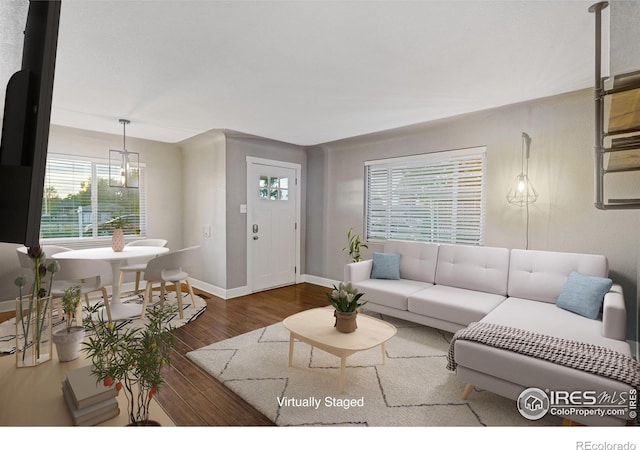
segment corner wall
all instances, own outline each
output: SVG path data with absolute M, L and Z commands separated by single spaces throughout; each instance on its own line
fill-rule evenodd
M 183 160 L 183 180 L 181 202 L 176 207 L 176 212 L 183 220 L 183 236 L 185 247 L 200 245 L 202 254 L 202 264 L 191 269 L 192 277 L 223 290 L 227 288 L 226 240 L 227 233 L 225 217 L 226 211 L 226 136 L 220 131 L 211 130 L 179 143 Z

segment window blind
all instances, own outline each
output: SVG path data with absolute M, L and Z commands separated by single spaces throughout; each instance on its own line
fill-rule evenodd
M 482 245 L 484 240 L 485 210 L 485 191 L 484 184 L 486 160 L 486 149 L 478 148 L 433 153 L 409 157 L 366 162 L 366 239 L 371 240 L 398 239 L 432 242 Z
M 115 188 L 109 186 L 109 169 L 107 161 L 62 155 L 50 154 L 47 159 L 44 186 L 44 193 L 40 236 L 43 241 L 64 240 L 85 240 L 89 238 L 110 237 L 112 232 L 108 222 L 118 215 L 128 220 L 124 231 L 126 235 L 146 236 L 146 207 L 144 187 L 144 166 L 140 167 L 140 189 Z

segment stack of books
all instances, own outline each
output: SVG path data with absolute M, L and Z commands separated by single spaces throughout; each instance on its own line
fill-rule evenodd
M 81 426 L 93 426 L 118 415 L 120 411 L 117 400 L 118 391 L 116 390 L 114 385 L 106 387 L 100 382 L 96 378 L 91 372 L 92 366 L 90 365 L 69 371 L 66 378 L 62 383 L 62 391 L 73 419 L 74 425 Z

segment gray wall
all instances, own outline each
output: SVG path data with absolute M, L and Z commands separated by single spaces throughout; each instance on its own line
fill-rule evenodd
M 180 208 L 182 197 L 182 158 L 177 145 L 127 137 L 127 149 L 140 153 L 140 162 L 146 164 L 146 181 L 148 214 L 148 237 L 167 239 L 169 248 L 178 248 L 183 245 L 182 230 L 182 213 L 174 213 L 175 208 Z M 122 135 L 102 133 L 52 125 L 50 130 L 49 143 L 49 152 L 71 155 L 88 156 L 108 159 L 108 149 L 122 149 Z M 20 245 L 14 244 L 0 243 L 0 302 L 14 299 L 17 295 L 16 288 L 13 282 L 16 276 L 21 272 L 15 250 Z M 111 245 L 108 239 L 91 242 L 95 246 Z
M 301 195 L 305 195 L 304 182 L 306 170 L 306 151 L 301 147 L 226 130 L 212 130 L 179 143 L 183 153 L 185 174 L 184 178 L 182 211 L 184 215 L 184 246 L 201 245 L 203 254 L 203 264 L 193 270 L 193 277 L 207 284 L 214 294 L 226 297 L 230 290 L 246 287 L 247 260 L 246 253 L 247 213 L 240 213 L 240 205 L 246 204 L 246 157 L 250 156 L 301 164 L 303 181 Z M 304 205 L 303 201 L 301 234 L 304 243 Z M 203 236 L 204 227 L 212 229 L 210 237 Z M 305 252 L 301 251 L 303 262 Z
M 303 200 L 306 194 L 307 162 L 306 152 L 303 147 L 239 133 L 226 132 L 227 144 L 226 160 L 227 180 L 227 212 L 226 216 L 227 224 L 227 288 L 239 288 L 247 285 L 246 275 L 247 271 L 247 249 L 246 244 L 247 234 L 247 214 L 240 213 L 240 204 L 247 204 L 246 181 L 246 157 L 249 156 L 272 160 L 301 164 L 301 195 Z M 306 215 L 305 202 L 301 202 L 301 243 L 305 242 Z M 301 273 L 305 273 L 305 250 L 304 245 L 301 249 Z
M 346 243 L 346 232 L 351 227 L 363 234 L 364 196 L 364 162 L 368 160 L 454 149 L 482 146 L 487 147 L 486 218 L 485 245 L 523 248 L 525 244 L 526 211 L 505 201 L 511 183 L 520 169 L 521 133 L 526 132 L 532 137 L 529 175 L 539 195 L 539 200 L 530 207 L 530 226 L 529 249 L 536 249 L 605 254 L 609 260 L 611 277 L 624 288 L 629 318 L 629 328 L 635 328 L 637 259 L 640 242 L 636 237 L 640 221 L 640 210 L 602 211 L 594 207 L 594 171 L 593 158 L 594 134 L 594 114 L 592 88 L 580 91 L 533 101 L 322 145 L 309 150 L 308 192 L 324 192 L 324 197 L 308 209 L 307 222 L 315 225 L 308 228 L 307 261 L 309 274 L 336 280 L 342 279 L 346 255 L 342 250 Z M 381 247 L 372 244 L 365 256 Z

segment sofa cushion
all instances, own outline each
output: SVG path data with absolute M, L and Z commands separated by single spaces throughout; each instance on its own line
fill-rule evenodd
M 372 258 L 373 264 L 370 278 L 377 279 L 385 279 L 396 280 L 400 279 L 400 265 L 401 255 L 398 253 L 388 253 L 374 252 Z
M 508 289 L 508 296 L 542 301 L 555 304 L 558 297 L 569 275 L 573 271 L 588 275 L 600 277 L 608 277 L 608 265 L 606 257 L 602 255 L 597 255 L 544 251 L 513 249 L 511 253 L 511 260 L 509 268 Z
M 467 325 L 473 322 L 479 321 L 497 306 L 504 301 L 505 297 L 501 295 L 440 285 L 435 286 L 419 291 L 409 296 L 408 301 L 408 311 L 459 324 Z
M 589 276 L 575 272 L 571 272 L 561 291 L 561 292 L 556 302 L 556 306 L 591 319 L 597 319 L 600 313 L 605 295 L 610 289 L 612 285 L 612 280 L 608 278 Z
M 435 243 L 395 240 L 387 240 L 384 245 L 384 252 L 389 253 L 401 253 L 400 268 L 400 278 L 405 279 L 434 283 L 439 244 Z
M 412 280 L 407 280 L 403 279 L 397 280 L 375 279 L 361 281 L 353 284 L 358 290 L 364 294 L 361 300 L 373 303 L 378 304 L 392 308 L 403 310 L 407 310 L 407 297 L 412 294 L 427 287 L 432 286 L 431 284 Z
M 505 248 L 465 245 L 441 244 L 438 251 L 435 285 L 443 285 L 506 296 L 509 265 L 509 250 Z

